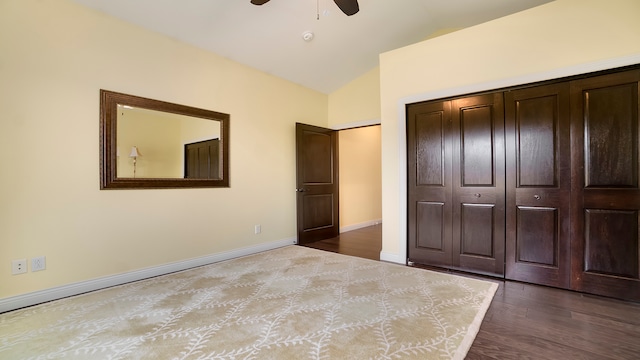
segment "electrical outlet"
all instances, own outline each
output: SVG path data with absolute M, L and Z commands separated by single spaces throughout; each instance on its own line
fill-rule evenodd
M 261 225 L 255 225 L 254 229 L 254 233 L 256 234 L 260 234 L 261 232 Z
M 35 257 L 31 259 L 31 270 L 32 272 L 45 270 L 46 268 L 46 260 L 45 256 L 41 256 L 39 257 Z
M 27 260 L 25 259 L 19 259 L 17 260 L 13 260 L 12 263 L 12 273 L 13 275 L 22 274 L 27 272 Z

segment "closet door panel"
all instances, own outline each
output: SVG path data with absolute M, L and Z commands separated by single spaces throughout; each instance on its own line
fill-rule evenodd
M 558 178 L 556 150 L 558 146 L 560 114 L 559 113 L 558 94 L 549 94 L 527 97 L 523 97 L 523 93 L 532 93 L 530 90 L 517 93 L 518 99 L 514 100 L 514 93 L 509 97 L 510 101 L 515 101 L 515 104 L 511 104 L 515 110 L 517 144 L 517 167 L 516 171 L 518 187 L 555 187 L 558 183 Z
M 445 244 L 445 216 L 444 212 L 445 204 L 442 202 L 434 202 L 420 201 L 416 203 L 417 209 L 417 219 L 416 248 L 420 249 L 436 251 L 444 253 L 448 247 Z
M 574 180 L 572 185 L 572 266 L 571 289 L 625 299 L 640 301 L 640 266 L 639 236 L 640 190 L 638 183 L 638 170 L 640 166 L 638 149 L 639 129 L 639 100 L 640 69 L 578 80 L 571 82 L 572 118 L 572 171 Z
M 451 266 L 452 230 L 451 186 L 450 101 L 437 101 L 426 103 L 414 104 L 407 106 L 408 180 L 408 261 L 441 266 Z
M 586 272 L 598 274 L 618 276 L 631 279 L 638 279 L 639 275 L 638 242 L 638 211 L 603 210 L 591 209 L 585 209 L 585 241 L 584 268 Z M 610 261 L 614 257 L 614 262 Z
M 517 243 L 516 252 L 515 256 L 516 262 L 537 266 L 557 268 L 559 263 L 558 253 L 559 245 L 558 216 L 559 212 L 557 208 L 537 207 L 518 206 L 516 210 L 517 225 L 516 223 Z M 568 238 L 564 240 L 568 242 Z
M 584 138 L 586 151 L 585 156 L 585 187 L 589 188 L 600 187 L 623 187 L 638 188 L 638 164 L 637 101 L 637 84 L 632 83 L 602 88 L 583 90 L 585 131 Z
M 462 204 L 461 215 L 461 241 L 460 254 L 465 255 L 492 259 L 494 255 L 494 212 L 495 205 L 479 204 Z
M 452 127 L 459 130 L 453 137 L 453 205 L 453 267 L 469 271 L 493 275 L 504 275 L 504 232 L 505 220 L 504 207 L 505 195 L 504 114 L 502 93 L 496 93 L 452 100 Z
M 468 187 L 473 186 L 493 186 L 495 169 L 494 163 L 495 155 L 495 148 L 493 141 L 494 120 L 492 116 L 492 104 L 481 104 L 477 106 L 468 106 L 459 109 L 460 129 L 460 142 L 461 152 L 460 161 L 462 186 Z
M 506 147 L 507 156 L 506 229 L 506 278 L 565 288 L 569 287 L 570 275 L 570 191 L 571 187 L 570 158 L 570 105 L 569 82 L 511 91 L 505 94 Z
M 416 115 L 415 122 L 416 159 L 416 186 L 444 186 L 445 141 L 444 132 L 446 126 L 443 111 L 436 111 Z

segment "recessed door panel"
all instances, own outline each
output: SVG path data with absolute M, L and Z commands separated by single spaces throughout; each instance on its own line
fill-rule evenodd
M 517 221 L 516 244 L 517 262 L 534 264 L 553 267 L 558 267 L 558 209 L 552 208 L 531 207 L 517 206 Z
M 558 99 L 556 94 L 547 96 L 518 99 L 515 104 L 516 110 L 516 138 L 518 160 L 517 175 L 518 187 L 554 187 L 558 183 L 556 175 L 557 171 L 556 153 L 558 134 Z
M 304 150 L 301 154 L 304 158 L 304 165 L 302 171 L 302 181 L 306 184 L 329 184 L 333 182 L 333 176 L 332 133 L 320 133 L 310 130 L 303 130 L 301 142 L 305 144 Z
M 332 194 L 304 195 L 303 210 L 304 214 L 303 231 L 307 232 L 308 231 L 317 230 L 322 228 L 333 227 L 334 223 L 333 209 L 334 207 Z
M 585 155 L 585 170 L 586 176 L 585 183 L 586 187 L 638 187 L 638 138 L 637 115 L 638 110 L 637 101 L 638 96 L 636 83 L 593 89 L 588 89 L 583 92 L 583 96 L 585 115 L 585 147 L 587 151 Z
M 415 155 L 417 160 L 416 167 L 416 177 L 417 185 L 429 185 L 444 186 L 444 158 L 445 154 L 444 149 L 444 122 L 443 111 L 435 111 L 433 112 L 418 114 L 415 120 L 415 130 L 416 144 Z
M 585 209 L 585 238 L 584 271 L 592 273 L 635 279 L 639 280 L 639 263 L 638 252 L 639 248 L 638 239 L 638 211 L 603 210 L 597 209 Z
M 464 107 L 459 109 L 460 122 L 461 154 L 460 163 L 462 179 L 461 180 L 462 186 L 494 186 L 494 155 L 493 126 L 492 105 L 483 105 Z
M 418 226 L 417 233 L 417 247 L 420 248 L 441 251 L 445 251 L 444 240 L 444 226 L 445 224 L 444 203 L 432 202 L 418 202 L 417 207 L 417 222 Z
M 494 240 L 494 210 L 495 206 L 491 204 L 462 204 L 461 209 L 461 226 L 460 253 L 463 255 L 468 255 L 480 257 L 493 258 Z

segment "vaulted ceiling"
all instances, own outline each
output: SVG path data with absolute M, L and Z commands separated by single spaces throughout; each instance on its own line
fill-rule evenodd
M 330 93 L 376 67 L 381 53 L 421 41 L 437 32 L 468 27 L 546 3 L 551 0 L 359 0 L 360 11 L 352 16 L 344 15 L 332 0 L 273 0 L 261 6 L 252 5 L 248 0 L 73 0 L 78 3 L 95 9 L 125 21 L 162 34 L 324 93 Z M 304 32 L 313 32 L 313 38 L 310 42 L 303 39 Z

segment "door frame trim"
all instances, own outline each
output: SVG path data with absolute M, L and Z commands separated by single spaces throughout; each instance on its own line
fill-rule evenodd
M 344 130 L 348 130 L 363 127 L 373 126 L 377 125 L 381 125 L 381 119 L 372 119 L 368 120 L 356 121 L 347 123 L 339 124 L 332 126 L 329 127 L 330 129 L 338 131 Z
M 383 249 L 380 254 L 380 260 L 404 264 L 407 260 L 407 186 L 406 119 L 406 105 L 413 103 L 468 94 L 555 79 L 632 65 L 640 63 L 640 54 L 633 55 L 580 64 L 509 78 L 467 85 L 411 95 L 397 100 L 395 124 L 398 138 L 396 151 L 398 155 L 397 177 L 398 181 L 398 211 L 396 217 L 398 224 L 397 232 L 386 234 L 383 228 Z M 399 253 L 385 252 L 385 237 L 391 237 L 397 239 L 396 248 Z M 383 222 L 392 223 L 384 219 L 385 186 L 383 176 Z M 382 137 L 384 140 L 384 125 Z

